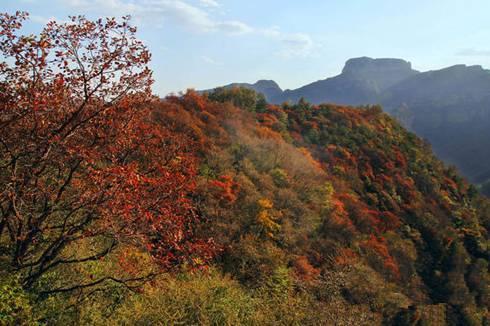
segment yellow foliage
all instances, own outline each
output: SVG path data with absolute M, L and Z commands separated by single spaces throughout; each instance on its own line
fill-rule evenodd
M 322 187 L 323 199 L 323 208 L 328 209 L 330 209 L 332 206 L 333 194 L 334 196 L 335 192 L 333 185 L 329 182 L 326 182 L 324 186 Z
M 263 209 L 272 209 L 273 207 L 273 202 L 272 204 L 271 200 L 265 198 L 263 199 L 258 200 L 258 205 Z
M 271 211 L 273 207 L 272 201 L 266 198 L 258 200 L 258 204 L 261 209 L 257 215 L 257 222 L 261 227 L 265 233 L 269 238 L 274 238 L 274 233 L 280 230 L 280 225 L 274 221 L 278 218 L 273 215 Z

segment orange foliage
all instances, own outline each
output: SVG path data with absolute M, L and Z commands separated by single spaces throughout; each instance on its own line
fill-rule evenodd
M 378 237 L 371 235 L 369 239 L 361 242 L 361 246 L 365 249 L 374 253 L 381 258 L 382 262 L 383 262 L 384 268 L 391 272 L 392 276 L 396 278 L 400 278 L 400 272 L 399 267 L 392 256 L 390 254 L 387 245 L 386 239 L 382 237 Z
M 239 184 L 233 181 L 232 177 L 228 175 L 221 175 L 217 180 L 213 180 L 209 182 L 213 194 L 215 198 L 219 200 L 225 204 L 232 204 L 237 200 L 237 196 L 239 192 Z
M 301 279 L 305 281 L 311 281 L 318 277 L 320 273 L 320 270 L 312 266 L 306 256 L 299 256 L 294 260 L 293 265 L 296 275 Z
M 184 95 L 181 100 L 184 106 L 188 108 L 193 108 L 201 111 L 205 109 L 206 108 L 207 100 L 204 96 L 199 95 L 196 91 L 192 90 L 188 90 Z
M 317 160 L 313 157 L 311 151 L 310 152 L 307 148 L 301 147 L 300 146 L 299 150 L 308 160 L 311 164 L 311 165 L 315 167 L 319 170 L 323 170 L 322 164 Z
M 359 258 L 359 255 L 349 248 L 341 248 L 340 250 L 339 248 L 337 255 L 334 260 L 335 265 L 340 266 L 350 266 L 354 265 L 358 262 Z
M 349 215 L 345 208 L 344 204 L 341 200 L 337 199 L 333 199 L 332 204 L 332 212 L 330 216 L 330 220 L 336 225 L 342 226 L 349 230 L 349 231 L 354 232 L 355 228 L 351 221 L 349 217 Z

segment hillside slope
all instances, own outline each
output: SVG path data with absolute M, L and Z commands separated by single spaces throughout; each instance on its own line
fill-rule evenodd
M 266 105 L 262 97 L 249 90 L 233 88 L 206 95 L 191 91 L 180 97 L 174 96 L 148 104 L 152 129 L 168 131 L 146 141 L 150 144 L 160 144 L 167 149 L 179 149 L 160 156 L 163 164 L 178 167 L 188 166 L 189 173 L 158 198 L 173 196 L 157 229 L 150 214 L 144 214 L 137 222 L 144 230 L 156 230 L 148 245 L 138 245 L 135 238 L 121 238 L 121 247 L 101 258 L 79 260 L 81 264 L 56 266 L 49 270 L 35 289 L 24 288 L 18 279 L 19 272 L 5 267 L 8 247 L 2 242 L 0 289 L 0 317 L 17 323 L 88 324 L 283 325 L 488 325 L 489 288 L 488 259 L 488 230 L 490 226 L 490 203 L 453 170 L 434 157 L 429 146 L 375 106 L 355 108 L 326 104 L 316 106 L 303 101 L 293 105 Z M 183 201 L 197 223 L 186 229 L 168 214 Z M 162 236 L 173 240 L 162 248 L 170 259 L 182 259 L 171 269 L 161 269 L 159 253 L 152 244 L 158 242 Z M 93 241 L 65 247 L 67 258 L 75 253 L 89 253 L 102 243 Z M 128 193 L 138 191 L 147 178 L 136 175 L 125 188 Z M 49 291 L 50 287 L 77 282 L 82 285 L 74 289 L 66 286 L 59 291 Z M 153 169 L 155 175 L 171 176 L 179 170 Z M 148 185 L 149 194 L 165 182 L 151 181 Z M 133 212 L 132 202 L 123 197 L 121 201 L 127 211 Z M 187 238 L 200 240 L 187 246 Z M 109 283 L 94 282 L 101 277 Z M 103 277 L 116 272 L 115 278 Z
M 313 106 L 303 101 L 296 105 L 254 107 L 244 110 L 232 106 L 222 92 L 211 100 L 191 92 L 182 98 L 169 98 L 162 105 L 163 121 L 177 125 L 202 143 L 201 190 L 200 201 L 202 211 L 211 221 L 204 232 L 217 240 L 223 249 L 220 266 L 245 286 L 254 289 L 268 288 L 276 281 L 284 285 L 284 295 L 307 295 L 315 312 L 306 313 L 317 322 L 340 322 L 331 315 L 333 305 L 347 313 L 338 317 L 357 323 L 395 323 L 416 318 L 429 323 L 446 322 L 451 325 L 466 323 L 482 323 L 487 313 L 488 299 L 488 204 L 478 197 L 476 190 L 435 158 L 426 144 L 376 107 L 352 108 L 330 105 Z
M 294 90 L 279 91 L 277 86 L 273 95 L 253 85 L 246 86 L 256 91 L 264 93 L 269 102 L 276 103 L 290 102 L 295 104 L 302 98 L 312 103 L 332 103 L 350 105 L 382 104 L 386 111 L 401 121 L 404 126 L 431 143 L 436 154 L 447 163 L 455 165 L 462 174 L 475 184 L 490 183 L 490 167 L 488 163 L 490 159 L 490 71 L 484 69 L 480 66 L 472 66 L 458 65 L 434 71 L 420 72 L 412 69 L 410 63 L 399 59 L 374 59 L 363 57 L 348 60 L 341 74 L 309 84 Z M 482 189 L 488 189 L 489 185 Z
M 394 86 L 387 91 L 383 99 L 386 109 L 391 111 L 405 126 L 420 136 L 429 140 L 438 156 L 447 162 L 453 164 L 471 181 L 475 183 L 482 183 L 490 179 L 490 167 L 488 163 L 490 155 L 490 72 L 478 66 L 469 66 L 459 65 L 437 71 L 425 72 L 404 81 Z

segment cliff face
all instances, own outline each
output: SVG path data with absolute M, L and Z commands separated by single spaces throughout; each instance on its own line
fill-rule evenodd
M 373 81 L 377 86 L 380 91 L 381 91 L 407 78 L 418 74 L 418 71 L 412 69 L 411 63 L 401 59 L 373 59 L 366 57 L 350 59 L 346 62 L 341 74 L 357 79 Z
M 298 89 L 284 92 L 281 100 L 294 102 L 303 97 L 307 100 L 315 104 L 324 103 L 335 103 L 349 105 L 374 104 L 379 103 L 383 91 L 389 87 L 399 82 L 417 74 L 418 72 L 412 69 L 409 62 L 399 59 L 374 59 L 366 57 L 348 59 L 340 75 L 330 78 L 312 83 Z

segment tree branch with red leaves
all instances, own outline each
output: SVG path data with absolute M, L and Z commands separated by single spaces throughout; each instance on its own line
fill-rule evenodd
M 72 17 L 68 23 L 49 22 L 39 35 L 21 35 L 20 30 L 28 14 L 19 12 L 14 15 L 0 14 L 0 52 L 4 60 L 0 65 L 0 246 L 9 256 L 10 268 L 23 274 L 25 288 L 33 288 L 42 276 L 61 265 L 81 264 L 107 256 L 120 243 L 130 243 L 149 251 L 162 268 L 167 269 L 179 264 L 201 262 L 213 256 L 212 241 L 196 239 L 194 228 L 200 221 L 190 197 L 195 188 L 196 164 L 192 140 L 154 121 L 151 110 L 151 72 L 148 66 L 150 55 L 144 44 L 136 38 L 136 28 L 130 25 L 129 16 L 120 21 L 110 18 L 91 21 L 82 16 Z M 96 252 L 78 257 L 67 256 L 66 249 L 88 239 L 101 244 Z M 97 281 L 84 284 L 68 284 L 61 289 L 85 288 Z M 55 289 L 42 289 L 46 294 Z M 109 275 L 104 279 L 118 280 Z

